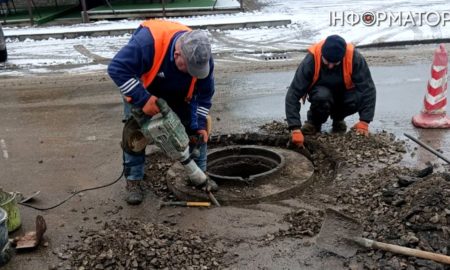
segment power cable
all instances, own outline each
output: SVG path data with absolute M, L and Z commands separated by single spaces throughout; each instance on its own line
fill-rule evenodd
M 124 175 L 124 171 L 123 169 L 119 177 L 110 183 L 103 185 L 95 187 L 83 189 L 75 192 L 70 195 L 65 199 L 57 204 L 50 207 L 42 207 L 44 208 L 34 206 L 26 203 L 23 203 L 19 202 L 19 204 L 24 206 L 32 208 L 38 210 L 44 211 L 48 210 L 53 209 L 63 204 L 76 195 L 82 192 L 94 190 L 104 188 L 112 185 L 119 181 Z

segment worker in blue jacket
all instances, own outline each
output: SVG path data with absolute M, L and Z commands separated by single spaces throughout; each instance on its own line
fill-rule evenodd
M 214 65 L 211 55 L 211 47 L 206 32 L 199 30 L 193 30 L 179 23 L 161 20 L 147 20 L 141 24 L 133 34 L 128 44 L 119 51 L 112 60 L 108 68 L 109 75 L 119 88 L 124 101 L 124 120 L 125 124 L 122 143 L 124 167 L 124 172 L 127 182 L 127 196 L 126 201 L 130 204 L 139 204 L 143 201 L 144 195 L 141 183 L 144 176 L 145 152 L 145 137 L 132 135 L 140 127 L 131 115 L 130 111 L 133 106 L 141 109 L 145 114 L 152 116 L 160 112 L 155 100 L 162 97 L 179 117 L 189 135 L 202 135 L 203 141 L 200 147 L 200 156 L 194 160 L 202 171 L 206 170 L 206 156 L 208 135 L 207 128 L 207 117 L 212 104 L 211 100 L 214 93 L 214 79 L 213 75 Z

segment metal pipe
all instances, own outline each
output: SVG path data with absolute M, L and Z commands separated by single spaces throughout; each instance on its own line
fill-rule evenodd
M 163 0 L 161 1 L 162 5 L 163 17 L 166 17 L 165 0 Z
M 30 19 L 30 24 L 33 25 L 34 25 L 33 11 L 32 10 L 33 5 L 32 0 L 27 0 L 27 6 Z
M 214 205 L 218 207 L 221 207 L 220 203 L 217 200 L 211 191 L 207 191 L 208 196 Z
M 435 155 L 443 160 L 449 164 L 450 164 L 450 160 L 449 160 L 443 156 L 443 155 L 432 148 L 423 142 L 406 133 L 404 133 L 404 135 L 418 144 Z
M 87 11 L 87 9 L 86 0 L 81 0 L 82 12 L 81 10 L 82 22 L 84 23 L 88 23 L 89 21 L 89 17 Z

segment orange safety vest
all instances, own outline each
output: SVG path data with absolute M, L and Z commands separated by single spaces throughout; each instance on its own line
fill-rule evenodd
M 351 78 L 352 76 L 353 59 L 354 45 L 349 43 L 348 43 L 346 47 L 346 51 L 342 62 L 343 68 L 343 77 L 346 89 L 348 90 L 354 87 L 354 85 Z M 310 89 L 317 81 L 319 77 L 320 70 L 322 61 L 322 47 L 325 41 L 325 39 L 309 47 L 308 50 L 314 57 L 314 63 L 315 63 L 313 80 L 309 88 Z
M 161 20 L 148 20 L 140 24 L 144 27 L 148 28 L 153 37 L 154 41 L 154 55 L 153 64 L 150 70 L 141 76 L 141 80 L 145 88 L 149 86 L 156 76 L 161 66 L 163 61 L 166 54 L 169 49 L 170 42 L 176 33 L 182 31 L 190 31 L 192 30 L 188 27 L 179 23 Z M 187 96 L 185 98 L 186 102 L 189 102 L 191 100 L 197 79 L 198 78 L 193 77 L 191 82 Z

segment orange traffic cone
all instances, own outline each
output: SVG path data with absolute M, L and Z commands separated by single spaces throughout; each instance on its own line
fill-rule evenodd
M 424 99 L 424 108 L 420 114 L 413 117 L 412 122 L 416 127 L 425 128 L 450 128 L 450 119 L 446 115 L 445 107 L 447 104 L 447 97 L 446 99 L 447 90 L 448 57 L 447 52 L 443 44 L 440 44 L 439 47 L 435 51 L 431 72 L 431 79 L 428 81 L 427 92 Z

